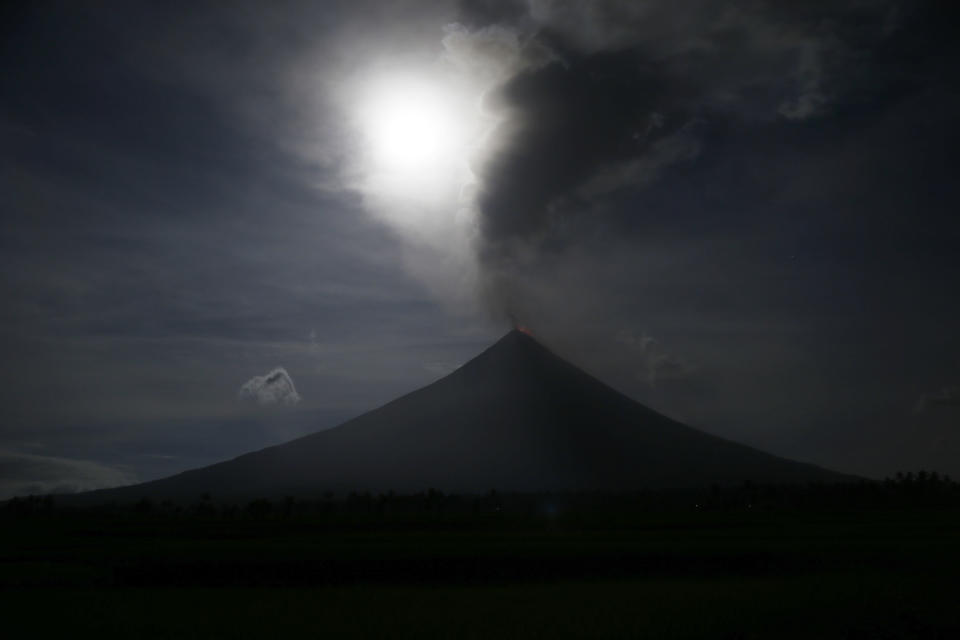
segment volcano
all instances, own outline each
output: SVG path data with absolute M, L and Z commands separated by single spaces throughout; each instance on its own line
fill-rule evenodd
M 96 500 L 133 500 L 141 497 L 193 499 L 205 492 L 220 498 L 264 497 L 357 491 L 408 493 L 435 488 L 444 492 L 481 493 L 492 489 L 517 492 L 609 490 L 614 491 L 734 484 L 746 481 L 777 483 L 831 482 L 850 478 L 815 466 L 788 460 L 691 428 L 641 405 L 549 351 L 526 332 L 514 330 L 475 358 L 442 379 L 335 427 L 214 465 L 143 484 L 85 494 Z

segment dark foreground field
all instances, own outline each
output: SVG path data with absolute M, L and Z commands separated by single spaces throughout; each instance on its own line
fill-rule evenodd
M 0 555 L 0 603 L 5 637 L 104 637 L 239 638 L 308 636 L 418 638 L 960 638 L 957 578 L 960 567 L 960 513 L 955 498 L 887 497 L 846 492 L 842 497 L 770 498 L 751 490 L 749 494 L 596 497 L 522 496 L 380 498 L 360 496 L 345 500 L 259 502 L 231 508 L 206 499 L 187 507 L 145 503 L 127 508 L 69 511 L 38 500 L 10 504 L 3 510 Z

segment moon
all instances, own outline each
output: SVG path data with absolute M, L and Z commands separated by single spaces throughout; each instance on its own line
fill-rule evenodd
M 470 144 L 476 130 L 476 116 L 464 94 L 453 85 L 428 75 L 396 73 L 371 80 L 362 95 L 357 111 L 365 149 L 367 171 L 377 189 L 392 197 L 410 201 L 436 200 L 441 193 L 448 195 L 461 187 L 464 180 Z
M 459 133 L 452 101 L 437 88 L 422 81 L 401 78 L 387 82 L 374 93 L 366 115 L 369 140 L 375 161 L 385 167 L 401 171 L 421 170 L 435 164 L 451 160 L 458 143 Z

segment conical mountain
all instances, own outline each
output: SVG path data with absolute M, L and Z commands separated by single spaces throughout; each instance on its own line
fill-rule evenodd
M 690 428 L 644 407 L 552 353 L 527 334 L 513 330 L 491 347 L 447 377 L 333 428 L 221 463 L 148 483 L 87 494 L 98 499 L 124 500 L 144 497 L 194 498 L 205 491 L 222 498 L 351 491 L 414 492 L 434 488 L 448 492 L 575 490 L 633 490 L 646 488 L 705 486 L 712 483 L 832 481 L 845 477 L 812 465 L 787 460 Z

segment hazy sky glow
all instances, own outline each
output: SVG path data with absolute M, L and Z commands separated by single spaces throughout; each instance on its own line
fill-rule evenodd
M 100 3 L 36 2 L 2 10 L 0 93 L 1 342 L 6 363 L 0 381 L 0 496 L 45 487 L 89 487 L 160 476 L 219 460 L 334 424 L 444 375 L 494 341 L 516 317 L 545 344 L 647 405 L 690 424 L 782 455 L 874 477 L 923 466 L 960 476 L 960 347 L 956 328 L 960 320 L 956 167 L 957 47 L 937 4 L 876 0 L 837 2 L 588 2 L 455 2 Z

